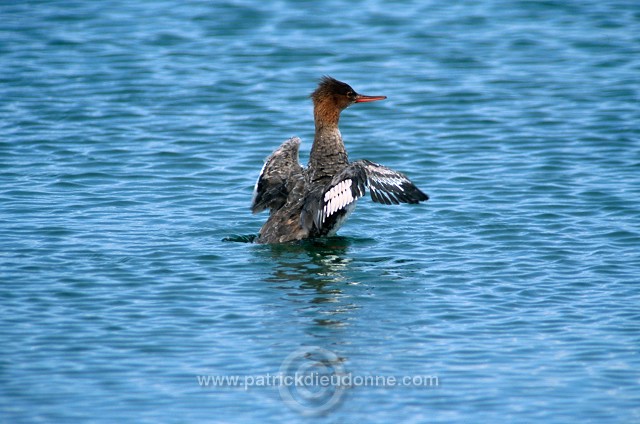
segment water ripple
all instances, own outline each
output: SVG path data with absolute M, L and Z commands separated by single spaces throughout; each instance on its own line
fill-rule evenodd
M 348 7 L 342 2 L 158 2 L 109 2 L 52 2 L 0 4 L 0 115 L 0 280 L 2 357 L 0 361 L 0 411 L 11 422 L 119 421 L 298 421 L 303 418 L 284 406 L 275 388 L 198 388 L 196 374 L 253 375 L 275 373 L 286 356 L 301 346 L 321 346 L 334 352 L 348 371 L 361 375 L 437 375 L 443 383 L 438 389 L 361 387 L 349 391 L 341 406 L 314 421 L 445 422 L 545 421 L 632 422 L 640 420 L 638 381 L 640 230 L 640 113 L 638 91 L 640 10 L 633 1 L 404 2 L 396 8 L 375 0 Z M 407 174 L 432 197 L 426 204 L 385 207 L 363 198 L 339 237 L 284 246 L 264 246 L 251 243 L 266 215 L 252 216 L 247 206 L 262 161 L 279 143 L 296 134 L 303 139 L 301 161 L 306 162 L 313 137 L 309 92 L 323 73 L 343 79 L 364 93 L 389 95 L 387 101 L 345 110 L 340 124 L 351 158 L 381 162 Z

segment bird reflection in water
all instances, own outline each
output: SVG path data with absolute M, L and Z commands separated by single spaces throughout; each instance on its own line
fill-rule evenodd
M 273 274 L 264 280 L 276 284 L 277 288 L 284 290 L 289 298 L 296 302 L 310 304 L 302 309 L 303 314 L 307 310 L 314 315 L 313 321 L 318 325 L 338 327 L 346 325 L 344 314 L 359 307 L 348 301 L 349 295 L 344 293 L 345 286 L 359 284 L 345 276 L 352 259 L 347 254 L 351 241 L 344 237 L 330 237 L 327 238 L 307 240 L 296 243 L 266 245 L 260 250 L 263 254 L 268 255 L 276 265 Z M 319 314 L 327 317 L 320 317 Z

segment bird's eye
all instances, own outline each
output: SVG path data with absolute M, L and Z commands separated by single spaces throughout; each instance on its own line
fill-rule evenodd
M 354 92 L 352 91 L 348 91 L 346 95 L 349 97 L 354 97 Z

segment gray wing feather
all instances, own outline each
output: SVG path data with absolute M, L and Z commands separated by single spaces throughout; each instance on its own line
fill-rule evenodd
M 417 187 L 403 174 L 379 164 L 365 160 L 349 163 L 342 171 L 335 175 L 327 186 L 313 197 L 314 201 L 305 208 L 309 216 L 313 218 L 316 228 L 321 228 L 327 218 L 351 204 L 364 195 L 365 188 L 369 188 L 372 201 L 383 204 L 416 203 L 428 200 L 428 196 Z
M 299 137 L 293 137 L 286 141 L 267 158 L 256 183 L 254 187 L 251 209 L 254 214 L 268 208 L 272 210 L 282 207 L 286 202 L 288 195 L 287 182 L 294 175 L 303 172 L 298 158 L 300 142 Z
M 404 174 L 381 165 L 365 160 L 353 163 L 360 163 L 365 169 L 367 177 L 367 186 L 369 187 L 372 199 L 379 203 L 390 204 L 409 203 L 413 204 L 428 200 L 430 198 L 412 183 L 409 178 Z

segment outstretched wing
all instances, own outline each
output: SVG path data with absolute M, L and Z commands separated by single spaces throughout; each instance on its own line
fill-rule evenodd
M 287 185 L 287 181 L 294 175 L 302 172 L 302 168 L 298 159 L 300 140 L 298 137 L 293 137 L 286 141 L 267 158 L 256 183 L 254 187 L 251 209 L 254 214 L 268 208 L 272 209 L 277 209 L 286 203 L 288 194 Z
M 408 203 L 413 204 L 429 200 L 428 195 L 424 193 L 409 180 L 405 175 L 401 173 L 381 165 L 365 160 L 356 162 L 361 163 L 365 170 L 367 177 L 367 184 L 370 190 L 371 197 L 374 202 L 386 204 L 391 204 Z
M 345 209 L 359 198 L 363 196 L 368 186 L 373 201 L 384 204 L 417 203 L 428 200 L 430 198 L 418 188 L 403 174 L 381 165 L 366 160 L 362 160 L 351 163 L 335 176 L 324 189 L 314 214 L 314 222 L 317 228 L 321 228 L 323 223 L 331 216 L 337 212 Z

